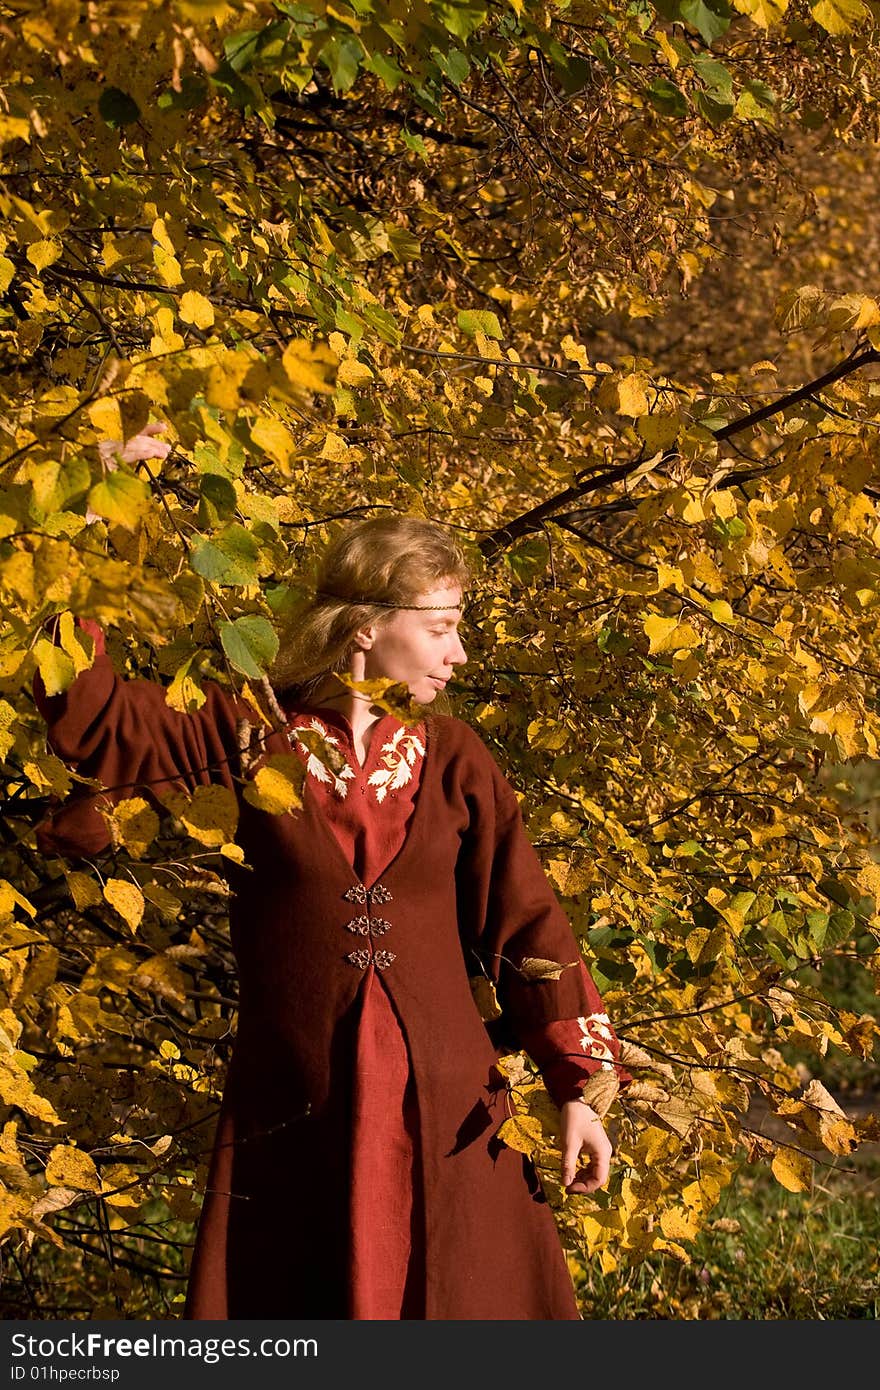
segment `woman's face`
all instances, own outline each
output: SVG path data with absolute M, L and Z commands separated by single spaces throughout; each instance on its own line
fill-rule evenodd
M 413 604 L 432 605 L 429 610 L 395 609 L 387 619 L 363 629 L 358 635 L 365 657 L 364 679 L 389 678 L 407 684 L 414 699 L 428 705 L 451 677 L 455 666 L 468 660 L 457 631 L 460 619 L 461 588 L 455 585 L 432 589 L 414 597 Z

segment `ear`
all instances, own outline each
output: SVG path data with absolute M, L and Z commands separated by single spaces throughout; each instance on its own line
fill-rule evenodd
M 354 634 L 353 639 L 354 645 L 362 650 L 366 651 L 371 649 L 375 640 L 376 632 L 375 626 L 373 624 L 357 629 Z

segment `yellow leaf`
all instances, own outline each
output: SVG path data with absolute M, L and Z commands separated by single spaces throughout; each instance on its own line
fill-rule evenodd
M 716 516 L 722 519 L 729 519 L 738 515 L 737 499 L 729 489 L 717 489 L 709 494 L 708 500 Z
M 0 1099 L 6 1106 L 18 1108 L 42 1122 L 54 1124 L 60 1123 L 59 1118 L 49 1101 L 37 1094 L 31 1080 L 12 1058 L 0 1056 Z
M 812 17 L 828 32 L 834 35 L 848 34 L 857 25 L 865 21 L 869 16 L 869 11 L 860 0 L 820 0 L 811 6 Z
M 172 708 L 180 712 L 190 712 L 202 707 L 207 699 L 197 675 L 193 675 L 190 669 L 195 659 L 195 655 L 188 658 L 177 670 L 166 692 L 166 703 Z
M 66 871 L 65 875 L 68 887 L 76 907 L 80 910 L 87 907 L 99 905 L 102 900 L 102 893 L 100 884 L 87 873 L 82 871 Z
M 523 959 L 519 967 L 519 974 L 528 981 L 549 980 L 558 980 L 564 969 L 572 967 L 577 962 L 570 962 L 563 964 L 548 959 L 529 957 Z
M 142 920 L 144 909 L 144 898 L 139 888 L 132 881 L 116 878 L 109 878 L 105 884 L 103 890 L 104 898 L 123 918 L 134 933 Z
M 100 1191 L 101 1185 L 100 1177 L 93 1161 L 89 1155 L 72 1146 L 58 1145 L 51 1150 L 45 1173 L 47 1182 L 54 1186 L 59 1186 L 94 1192 Z
M 515 1115 L 504 1122 L 497 1132 L 497 1138 L 510 1148 L 530 1156 L 543 1145 L 543 1130 L 539 1120 L 529 1115 Z
M 175 248 L 167 231 L 164 220 L 161 217 L 154 220 L 151 229 L 151 234 L 153 238 L 168 254 L 173 256 L 175 253 Z
M 61 242 L 54 238 L 33 242 L 28 248 L 26 254 L 27 258 L 36 269 L 40 272 L 60 259 L 63 253 L 63 248 Z
M 34 653 L 39 671 L 44 684 L 47 695 L 52 696 L 65 692 L 73 683 L 76 673 L 72 659 L 61 647 L 45 638 L 41 638 L 34 644 Z
M 482 1020 L 489 1021 L 500 1016 L 501 1012 L 493 982 L 483 975 L 470 977 L 469 981 L 472 994 Z
M 35 785 L 50 789 L 61 797 L 66 796 L 72 784 L 70 774 L 64 763 L 55 754 L 44 754 L 23 762 L 23 769 Z
M 157 331 L 151 340 L 150 348 L 152 353 L 156 355 L 165 352 L 177 351 L 185 347 L 185 340 L 174 328 L 174 315 L 172 309 L 167 306 L 159 306 L 154 315 Z
M 28 118 L 8 115 L 4 111 L 0 116 L 0 146 L 18 139 L 22 139 L 29 143 L 30 140 L 30 123 Z
M 680 1207 L 674 1207 L 663 1211 L 660 1217 L 660 1227 L 667 1238 L 678 1241 L 693 1241 L 699 1233 L 699 1226 L 692 1213 Z
M 28 1216 L 30 1203 L 23 1197 L 13 1195 L 7 1192 L 0 1192 L 0 1237 L 10 1231 L 24 1226 Z M 2 118 L 0 118 L 0 143 L 2 143 Z
M 811 1160 L 804 1154 L 796 1150 L 779 1148 L 770 1164 L 773 1174 L 783 1187 L 792 1192 L 809 1191 L 811 1186 L 813 1167 Z
M 183 277 L 180 265 L 175 256 L 170 254 L 160 245 L 156 244 L 153 248 L 153 259 L 158 273 L 164 285 L 170 288 L 177 287 L 183 283 Z
M 637 433 L 643 438 L 651 451 L 656 452 L 670 448 L 677 438 L 681 427 L 681 419 L 677 413 L 670 414 L 643 414 L 638 420 L 636 426 Z
M 130 982 L 133 988 L 145 988 L 176 1003 L 182 1003 L 186 1000 L 187 980 L 183 971 L 166 956 L 156 955 L 140 963 Z
M 709 604 L 709 610 L 716 621 L 726 625 L 732 624 L 737 620 L 730 604 L 723 600 L 716 600 Z
M 143 887 L 143 893 L 146 899 L 158 908 L 163 918 L 170 921 L 174 920 L 179 916 L 182 909 L 182 901 L 161 885 L 154 882 L 148 882 Z
M 90 404 L 87 412 L 90 420 L 102 440 L 113 440 L 121 443 L 124 437 L 124 429 L 119 402 L 115 397 L 104 396 L 99 398 Z
M 687 623 L 681 623 L 676 619 L 668 619 L 653 613 L 643 622 L 643 628 L 650 641 L 649 651 L 651 655 L 687 649 L 699 645 L 701 639 L 693 627 Z
M 581 1090 L 581 1100 L 592 1107 L 600 1118 L 605 1115 L 613 1102 L 619 1090 L 619 1083 L 616 1073 L 611 1066 L 599 1068 L 587 1081 Z
M 94 639 L 75 627 L 72 613 L 66 611 L 61 616 L 59 626 L 59 633 L 62 647 L 71 658 L 76 674 L 89 669 L 92 663 L 94 652 Z
M 301 391 L 321 393 L 328 393 L 332 391 L 331 379 L 335 374 L 337 363 L 336 357 L 329 349 L 302 339 L 295 339 L 288 344 L 282 356 L 282 365 L 291 385 Z
M 22 906 L 32 918 L 36 915 L 36 908 L 24 897 L 18 891 L 11 883 L 4 879 L 0 879 L 0 919 L 11 915 L 15 905 Z
M 353 358 L 346 358 L 340 363 L 337 373 L 337 384 L 359 387 L 368 385 L 374 378 L 373 371 L 364 363 L 360 362 Z
M 586 349 L 583 345 L 579 343 L 570 335 L 566 335 L 561 342 L 561 349 L 567 359 L 576 362 L 584 369 L 588 369 L 590 364 Z
M 181 320 L 194 325 L 201 329 L 206 329 L 214 324 L 214 309 L 209 300 L 199 292 L 190 290 L 185 292 L 181 297 L 178 308 L 178 315 Z
M 284 424 L 278 419 L 261 416 L 251 428 L 251 437 L 254 443 L 272 458 L 283 468 L 287 466 L 295 445 L 294 437 Z
M 735 8 L 741 13 L 751 18 L 756 25 L 766 29 L 780 22 L 787 9 L 788 0 L 734 0 Z
M 160 825 L 158 816 L 145 799 L 138 797 L 134 797 L 119 801 L 111 812 L 103 812 L 114 834 L 114 841 L 123 844 L 135 858 L 141 858 L 158 832 Z
M 356 452 L 351 449 L 342 437 L 335 433 L 331 432 L 326 437 L 319 457 L 335 462 L 344 462 L 353 456 L 357 457 Z
M 162 798 L 163 803 L 174 816 L 181 820 L 191 836 L 204 845 L 219 847 L 234 839 L 238 822 L 238 808 L 235 796 L 229 789 L 218 785 L 197 787 L 191 799 L 181 792 L 167 792 Z
M 252 805 L 271 814 L 284 814 L 301 806 L 302 764 L 298 764 L 290 754 L 276 754 L 267 758 L 263 767 L 258 770 L 254 779 L 245 785 L 243 797 Z
M 649 404 L 645 389 L 648 384 L 648 378 L 642 374 L 627 374 L 617 385 L 618 402 L 617 412 L 621 414 L 636 417 L 647 415 Z
M 149 482 L 121 469 L 108 473 L 106 477 L 91 488 L 88 494 L 88 508 L 93 514 L 133 530 L 141 519 L 147 515 L 150 509 L 151 495 Z
M 562 895 L 572 897 L 584 892 L 594 881 L 595 871 L 589 859 L 578 863 L 571 859 L 555 859 L 548 862 L 547 869 L 553 882 Z
M 643 628 L 650 641 L 649 650 L 651 654 L 672 650 L 674 646 L 669 640 L 679 625 L 677 619 L 673 618 L 669 619 L 653 613 L 644 621 Z

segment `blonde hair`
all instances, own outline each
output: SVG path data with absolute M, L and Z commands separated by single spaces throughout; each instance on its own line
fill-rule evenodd
M 319 558 L 312 592 L 285 618 L 278 655 L 267 675 L 277 693 L 290 692 L 307 704 L 329 674 L 348 671 L 356 632 L 365 625 L 390 618 L 396 610 L 382 604 L 399 605 L 414 604 L 422 594 L 445 583 L 465 589 L 472 579 L 471 567 L 461 546 L 441 524 L 405 513 L 371 518 L 348 526 L 332 539 Z M 381 601 L 372 604 L 351 602 L 362 597 Z M 431 708 L 447 704 L 440 694 Z

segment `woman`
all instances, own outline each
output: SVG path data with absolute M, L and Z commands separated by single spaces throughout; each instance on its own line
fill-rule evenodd
M 185 1314 L 187 1318 L 576 1319 L 579 1313 L 556 1225 L 531 1161 L 499 1142 L 496 1132 L 511 1112 L 497 1056 L 520 1045 L 534 1058 L 560 1111 L 564 1184 L 573 1192 L 592 1192 L 607 1180 L 611 1147 L 598 1116 L 579 1097 L 585 1081 L 598 1067 L 614 1068 L 625 1083 L 617 1042 L 568 923 L 525 832 L 516 796 L 480 737 L 463 721 L 432 708 L 466 656 L 458 631 L 469 566 L 445 528 L 412 516 L 390 516 L 357 523 L 338 535 L 322 556 L 315 593 L 300 611 L 271 675 L 286 727 L 268 732 L 258 762 L 241 769 L 241 720 L 259 724 L 259 714 L 239 697 L 209 682 L 203 707 L 191 715 L 170 710 L 158 683 L 119 679 L 102 649 L 65 695 L 47 698 L 38 677 L 34 688 L 54 750 L 120 797 L 218 782 L 238 794 L 266 757 L 294 750 L 304 765 L 303 810 L 279 816 L 260 811 L 241 796 L 238 835 L 248 867 L 230 866 L 230 932 L 239 974 L 238 1023 L 189 1278 Z M 41 832 L 42 848 L 93 854 L 107 845 L 107 832 L 92 798 L 67 804 Z M 422 717 L 406 724 L 339 679 L 346 672 L 356 683 L 386 676 L 408 687 Z M 504 1039 L 480 1018 L 470 981 L 482 975 L 496 984 Z M 566 965 L 557 979 L 530 979 L 520 964 L 531 956 Z

